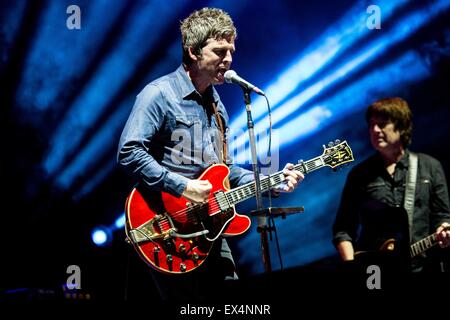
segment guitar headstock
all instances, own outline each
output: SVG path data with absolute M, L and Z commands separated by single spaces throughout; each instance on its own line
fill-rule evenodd
M 334 169 L 341 165 L 354 161 L 353 153 L 350 147 L 346 141 L 341 141 L 337 140 L 334 142 L 330 142 L 327 148 L 324 144 L 324 150 L 322 156 L 321 156 L 324 162 L 324 164 Z

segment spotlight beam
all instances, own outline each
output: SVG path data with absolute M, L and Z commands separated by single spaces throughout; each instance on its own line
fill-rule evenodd
M 406 39 L 432 19 L 450 6 L 450 2 L 446 0 L 440 0 L 432 8 L 428 7 L 417 10 L 397 22 L 388 32 L 384 32 L 382 36 L 374 40 L 357 53 L 346 63 L 342 66 L 338 68 L 329 75 L 308 88 L 286 102 L 273 113 L 273 121 L 276 122 L 287 118 L 305 104 L 310 102 L 320 94 L 351 74 L 357 71 L 372 61 L 385 52 L 397 43 Z M 256 135 L 268 130 L 268 115 L 265 118 L 257 122 L 255 126 Z M 238 148 L 241 146 L 231 144 L 231 148 Z

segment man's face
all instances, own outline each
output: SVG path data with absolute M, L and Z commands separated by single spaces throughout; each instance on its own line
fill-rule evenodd
M 224 81 L 224 73 L 230 68 L 232 60 L 232 55 L 235 51 L 234 38 L 229 39 L 222 39 L 220 40 L 208 39 L 205 46 L 201 50 L 202 55 L 198 59 L 197 63 L 198 69 L 202 77 L 211 84 L 222 84 Z
M 379 151 L 383 151 L 392 148 L 397 148 L 401 146 L 401 138 L 399 130 L 395 129 L 395 127 L 393 123 L 385 118 L 380 116 L 372 116 L 369 122 L 369 131 L 371 143 L 374 148 Z

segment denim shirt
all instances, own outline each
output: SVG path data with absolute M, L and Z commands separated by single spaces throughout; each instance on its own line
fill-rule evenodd
M 215 102 L 219 114 L 226 130 L 229 118 L 224 106 L 217 92 L 213 86 L 209 87 L 203 96 L 197 91 L 182 65 L 177 70 L 150 83 L 138 94 L 133 108 L 121 135 L 117 157 L 119 165 L 132 175 L 136 180 L 155 191 L 163 191 L 179 197 L 185 189 L 189 179 L 197 179 L 204 170 L 213 164 L 220 163 L 222 151 L 222 143 L 220 130 L 211 107 L 211 101 Z M 253 180 L 253 172 L 233 165 L 232 160 L 228 155 L 226 162 L 230 170 L 230 182 L 232 186 L 244 184 Z

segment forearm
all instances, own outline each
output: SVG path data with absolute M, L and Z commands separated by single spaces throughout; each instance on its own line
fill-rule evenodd
M 119 150 L 118 161 L 119 165 L 124 169 L 138 181 L 152 190 L 166 192 L 178 197 L 182 194 L 186 187 L 188 179 L 178 174 L 169 171 L 158 163 L 147 151 L 137 146 L 125 145 Z
M 229 176 L 230 182 L 233 187 L 235 187 L 243 185 L 252 181 L 254 181 L 254 175 L 252 171 L 243 168 L 233 164 L 229 165 L 230 172 Z

